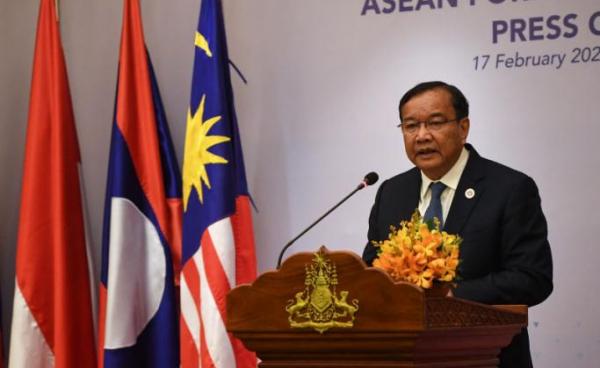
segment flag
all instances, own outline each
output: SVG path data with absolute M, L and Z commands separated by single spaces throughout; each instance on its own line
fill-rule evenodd
M 87 248 L 80 173 L 80 154 L 56 9 L 54 0 L 41 0 L 36 37 L 22 185 L 16 259 L 16 269 L 9 367 L 19 368 L 56 367 L 96 367 L 90 269 Z
M 236 118 L 228 64 L 227 48 L 221 3 L 216 0 L 202 0 L 198 27 L 195 36 L 195 55 L 190 103 L 187 118 L 183 170 L 183 201 L 184 205 L 181 292 L 181 359 L 183 368 L 194 367 L 241 368 L 256 367 L 256 355 L 245 350 L 240 341 L 228 334 L 225 327 L 226 313 L 226 293 L 238 284 L 252 282 L 256 276 L 256 265 L 250 205 L 239 133 Z
M 116 99 L 111 141 L 104 216 L 100 297 L 100 349 L 99 366 L 108 368 L 121 367 L 179 367 L 179 359 L 177 305 L 174 279 L 173 260 L 181 243 L 181 178 L 155 77 L 145 45 L 138 0 L 124 0 L 123 18 Z

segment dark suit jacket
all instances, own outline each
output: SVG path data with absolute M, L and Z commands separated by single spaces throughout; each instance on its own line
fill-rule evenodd
M 464 239 L 460 247 L 459 282 L 453 294 L 457 297 L 488 304 L 525 304 L 531 307 L 545 300 L 553 290 L 551 253 L 547 237 L 547 224 L 541 208 L 541 202 L 535 182 L 524 174 L 479 156 L 472 146 L 466 145 L 470 155 L 454 196 L 443 230 L 460 236 Z M 368 243 L 362 256 L 369 266 L 377 255 L 377 249 L 370 242 L 387 239 L 391 225 L 398 226 L 401 221 L 409 220 L 419 203 L 421 180 L 421 173 L 416 167 L 381 183 L 369 219 Z M 523 330 L 500 355 L 500 367 L 531 367 L 531 361 L 527 331 Z M 474 189 L 475 196 L 470 199 L 465 196 L 466 189 Z

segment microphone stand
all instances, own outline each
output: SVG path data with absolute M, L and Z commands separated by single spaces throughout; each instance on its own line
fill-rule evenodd
M 347 200 L 351 197 L 358 191 L 369 185 L 365 182 L 361 182 L 357 187 L 334 206 L 331 208 L 308 227 L 304 230 L 298 235 L 287 243 L 280 252 L 277 263 L 277 269 L 279 269 L 281 265 L 282 258 L 286 250 L 297 240 L 316 225 Z

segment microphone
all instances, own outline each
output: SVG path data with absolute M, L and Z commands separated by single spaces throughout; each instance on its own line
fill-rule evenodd
M 375 172 L 371 172 L 366 175 L 365 176 L 362 182 L 358 185 L 357 190 L 363 189 L 364 187 L 369 186 L 377 182 L 379 177 L 377 173 Z M 355 192 L 351 193 L 354 194 L 354 193 Z
M 378 174 L 375 172 L 369 172 L 364 178 L 360 184 L 351 192 L 335 205 L 304 230 L 298 235 L 287 243 L 280 252 L 277 263 L 277 269 L 279 269 L 281 264 L 282 258 L 286 250 L 296 241 L 337 208 L 358 191 L 377 182 L 378 178 Z

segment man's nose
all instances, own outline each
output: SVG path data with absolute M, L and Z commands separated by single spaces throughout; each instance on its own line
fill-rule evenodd
M 426 141 L 431 139 L 431 134 L 429 130 L 427 129 L 426 125 L 427 124 L 423 122 L 419 124 L 418 129 L 416 133 L 416 137 L 417 141 Z

